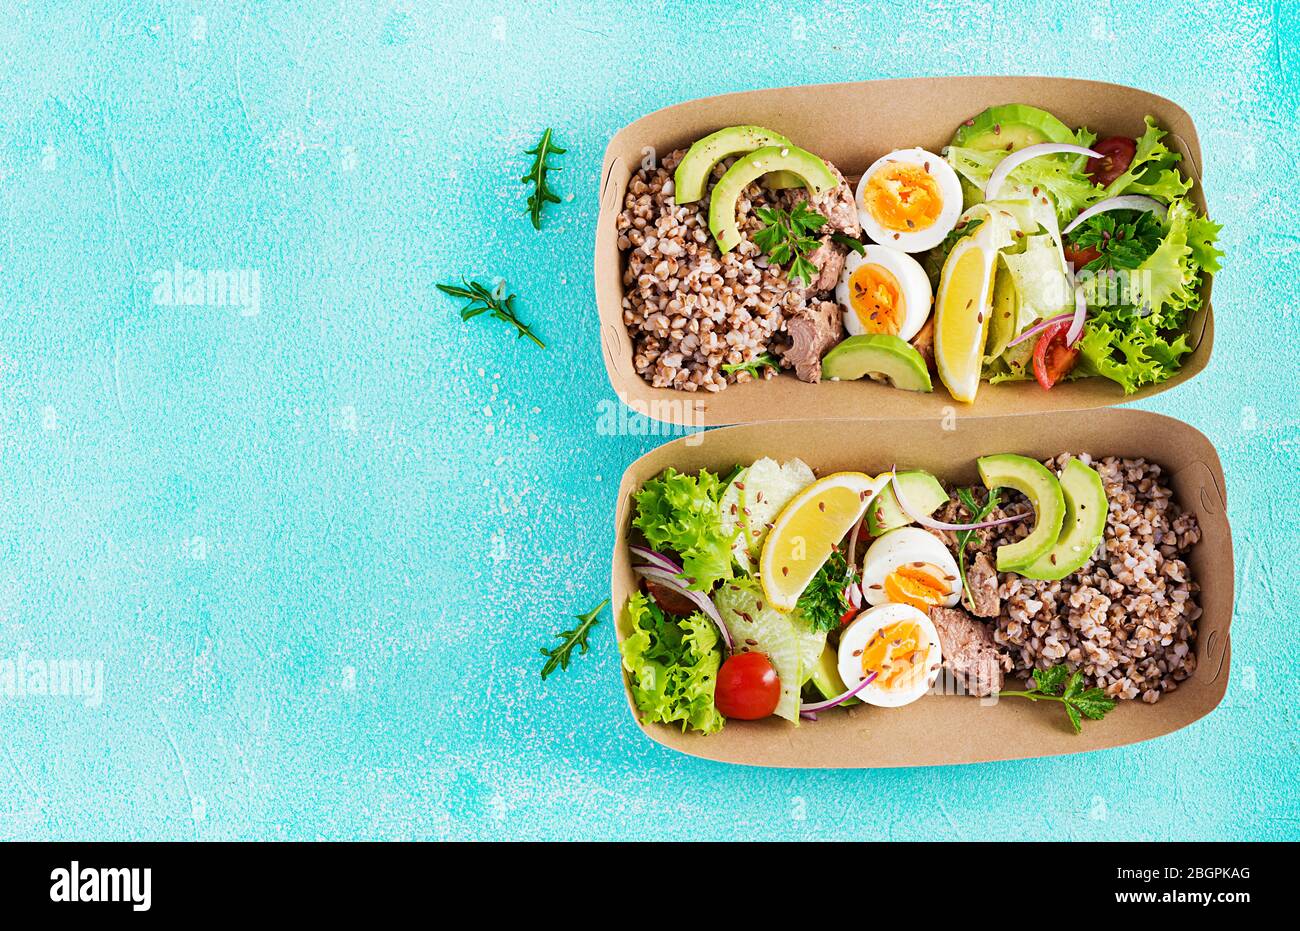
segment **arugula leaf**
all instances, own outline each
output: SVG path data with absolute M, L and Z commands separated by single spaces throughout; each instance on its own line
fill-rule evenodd
M 1059 665 L 1046 669 L 1034 669 L 1032 673 L 1036 688 L 1025 691 L 1000 691 L 999 697 L 1022 697 L 1032 701 L 1046 700 L 1059 702 L 1064 705 L 1069 721 L 1075 733 L 1082 733 L 1082 719 L 1099 720 L 1116 707 L 1116 701 L 1106 696 L 1103 690 L 1098 687 L 1083 689 L 1083 673 L 1078 670 L 1071 672 L 1067 665 Z
M 816 631 L 829 631 L 837 628 L 842 617 L 849 608 L 849 603 L 844 593 L 848 584 L 857 580 L 857 569 L 849 566 L 845 556 L 837 547 L 815 575 L 799 598 L 796 606 L 812 629 Z
M 857 239 L 841 232 L 834 232 L 831 237 L 832 241 L 838 244 L 850 249 L 859 255 L 865 255 L 866 251 L 866 247 L 864 243 Z
M 817 278 L 818 270 L 805 256 L 818 248 L 819 242 L 815 234 L 828 222 L 827 218 L 811 210 L 807 201 L 799 201 L 790 213 L 778 208 L 763 207 L 756 210 L 756 215 L 765 225 L 753 234 L 752 241 L 767 255 L 774 265 L 783 266 L 789 263 L 788 279 L 801 281 L 806 288 Z
M 996 488 L 989 491 L 986 502 L 982 505 L 978 504 L 971 488 L 960 488 L 955 494 L 971 516 L 970 524 L 984 521 L 999 504 L 1000 490 Z M 978 530 L 969 529 L 955 532 L 958 556 L 959 572 L 963 587 L 963 598 L 973 611 L 974 609 L 973 597 L 967 579 L 966 555 L 968 542 L 977 537 Z
M 755 378 L 759 377 L 759 371 L 764 368 L 779 368 L 779 363 L 775 356 L 768 352 L 763 352 L 746 362 L 739 363 L 723 364 L 721 367 L 724 373 L 733 375 L 743 371 L 748 372 Z M 724 486 L 728 483 L 723 481 Z
M 567 670 L 575 647 L 579 648 L 579 655 L 585 655 L 589 648 L 588 638 L 592 629 L 598 622 L 600 614 L 609 603 L 607 598 L 587 613 L 574 616 L 579 622 L 577 627 L 555 634 L 562 642 L 560 646 L 549 650 L 544 647 L 540 649 L 540 654 L 548 658 L 541 671 L 541 678 L 544 680 L 557 669 Z
M 715 681 L 723 658 L 717 627 L 699 611 L 678 621 L 668 617 L 642 593 L 638 592 L 630 597 L 624 611 L 629 632 L 620 647 L 624 667 L 628 672 L 634 702 L 647 722 L 680 723 L 683 731 L 691 728 L 706 734 L 719 731 L 726 721 L 714 704 Z
M 726 533 L 722 527 L 719 501 L 725 487 L 714 473 L 703 470 L 696 476 L 680 473 L 670 467 L 659 476 L 646 482 L 634 496 L 638 512 L 632 524 L 642 532 L 653 549 L 667 548 L 681 557 L 689 589 L 710 591 L 718 580 L 733 578 L 731 545 L 736 533 Z
M 517 338 L 527 337 L 540 348 L 545 349 L 545 343 L 518 316 L 514 308 L 515 294 L 506 295 L 505 281 L 501 281 L 491 290 L 479 282 L 462 278 L 462 285 L 439 283 L 435 285 L 438 290 L 452 297 L 469 300 L 468 304 L 464 305 L 459 311 L 462 321 L 466 322 L 486 312 L 492 318 L 513 326 L 517 332 Z
M 542 209 L 546 203 L 561 203 L 560 199 L 548 186 L 548 172 L 563 170 L 547 163 L 548 156 L 565 154 L 566 150 L 552 143 L 552 129 L 547 127 L 536 147 L 526 150 L 526 154 L 535 155 L 534 161 L 528 173 L 520 179 L 523 184 L 533 184 L 533 193 L 527 198 L 528 210 L 534 229 L 540 231 Z

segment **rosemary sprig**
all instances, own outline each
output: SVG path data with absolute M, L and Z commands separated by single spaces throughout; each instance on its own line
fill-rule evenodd
M 574 647 L 579 648 L 579 655 L 585 655 L 589 648 L 588 638 L 591 630 L 598 622 L 600 613 L 610 603 L 607 598 L 587 613 L 574 616 L 579 623 L 575 628 L 555 634 L 562 642 L 559 646 L 549 650 L 544 647 L 540 649 L 540 654 L 548 658 L 541 671 L 541 676 L 543 680 L 557 669 L 567 670 Z
M 552 129 L 548 127 L 544 132 L 539 142 L 534 148 L 526 150 L 526 154 L 535 155 L 534 161 L 528 174 L 521 178 L 521 183 L 533 185 L 533 192 L 527 199 L 529 213 L 534 229 L 540 231 L 543 206 L 547 203 L 560 203 L 560 197 L 552 192 L 548 186 L 548 172 L 553 171 L 559 172 L 561 168 L 547 163 L 547 156 L 564 154 L 566 150 L 552 143 Z
M 493 318 L 509 324 L 516 329 L 518 337 L 527 337 L 540 348 L 544 349 L 546 344 L 517 316 L 514 307 L 515 294 L 505 294 L 505 282 L 501 281 L 490 291 L 481 283 L 462 278 L 462 285 L 435 284 L 438 290 L 452 297 L 464 299 L 470 301 L 460 309 L 460 318 L 466 322 L 484 313 Z

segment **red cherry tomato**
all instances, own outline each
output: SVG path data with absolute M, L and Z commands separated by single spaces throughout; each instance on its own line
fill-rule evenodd
M 1042 331 L 1035 346 L 1033 357 L 1033 368 L 1036 379 L 1045 390 L 1049 390 L 1073 368 L 1079 355 L 1078 346 L 1067 346 L 1064 341 L 1072 321 L 1063 320 Z
M 1103 140 L 1090 147 L 1095 151 L 1101 153 L 1102 157 L 1089 159 L 1086 170 L 1094 182 L 1103 186 L 1108 185 L 1125 172 L 1131 164 L 1136 152 L 1136 141 L 1130 137 L 1115 136 Z
M 1063 243 L 1064 255 L 1067 261 L 1071 263 L 1076 272 L 1080 270 L 1090 262 L 1100 257 L 1100 251 L 1092 247 L 1080 248 L 1067 242 Z
M 775 710 L 779 701 L 781 688 L 780 679 L 766 655 L 760 653 L 749 652 L 734 654 L 722 664 L 718 674 L 715 692 L 715 703 L 717 708 L 725 717 L 743 720 L 755 720 L 770 716 Z
M 843 626 L 856 617 L 859 612 L 858 608 L 849 607 L 842 615 L 838 622 L 839 626 Z

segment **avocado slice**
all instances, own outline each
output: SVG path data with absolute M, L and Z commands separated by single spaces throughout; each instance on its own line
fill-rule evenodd
M 1016 334 L 1020 308 L 1020 300 L 1014 277 L 1002 254 L 998 255 L 985 354 L 987 359 L 995 359 L 1003 353 L 1011 340 Z
M 872 536 L 878 536 L 892 529 L 909 525 L 915 522 L 902 509 L 898 502 L 894 487 L 895 482 L 901 487 L 905 498 L 912 509 L 930 515 L 949 500 L 949 496 L 935 477 L 921 469 L 896 473 L 895 479 L 874 499 L 867 512 L 867 529 Z
M 677 167 L 674 176 L 674 197 L 677 205 L 692 203 L 702 198 L 711 171 L 719 161 L 732 156 L 747 153 L 759 148 L 776 145 L 787 146 L 792 145 L 786 137 L 757 125 L 740 125 L 725 128 L 701 139 L 692 145 Z
M 978 458 L 977 466 L 986 489 L 1006 487 L 1019 491 L 1028 498 L 1035 512 L 1035 527 L 1027 537 L 1015 543 L 1000 546 L 997 551 L 997 570 L 1001 572 L 1020 572 L 1050 552 L 1059 538 L 1065 512 L 1065 506 L 1061 486 L 1055 474 L 1035 459 L 1015 454 L 1001 454 Z
M 924 359 L 918 351 L 906 341 L 894 334 L 867 334 L 848 337 L 832 348 L 822 360 L 822 374 L 824 378 L 836 380 L 852 380 L 861 378 L 868 373 L 883 375 L 889 380 L 893 387 L 912 391 L 929 392 L 933 390 L 932 381 Z
M 1063 143 L 1075 143 L 1075 134 L 1067 125 L 1047 111 L 1025 104 L 1006 104 L 991 107 L 961 125 L 949 143 L 954 146 L 987 150 L 999 149 L 1014 151 L 1029 145 L 1046 142 Z
M 835 698 L 848 690 L 839 674 L 837 652 L 832 646 L 827 645 L 812 668 L 809 682 L 823 699 L 828 700 Z M 841 703 L 840 707 L 845 707 L 861 703 L 857 698 L 850 698 Z
M 709 217 L 709 225 L 721 251 L 725 254 L 742 241 L 736 217 L 736 204 L 744 189 L 756 179 L 769 172 L 787 170 L 800 177 L 811 193 L 818 194 L 837 185 L 840 181 L 826 163 L 816 155 L 792 145 L 786 144 L 761 147 L 738 158 L 716 184 L 711 195 Z
M 1026 578 L 1042 580 L 1059 580 L 1078 570 L 1092 556 L 1103 537 L 1108 511 L 1108 503 L 1102 480 L 1096 471 L 1077 459 L 1071 459 L 1062 471 L 1059 481 L 1065 502 L 1065 513 L 1062 532 L 1056 544 L 1047 554 L 1019 573 Z

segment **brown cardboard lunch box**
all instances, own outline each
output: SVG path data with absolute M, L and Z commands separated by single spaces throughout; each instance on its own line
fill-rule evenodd
M 1012 451 L 1042 459 L 1065 452 L 1147 458 L 1161 465 L 1179 506 L 1196 514 L 1203 536 L 1188 558 L 1203 612 L 1195 645 L 1198 664 L 1192 676 L 1154 704 L 1125 700 L 1103 720 L 1085 722 L 1082 734 L 1074 735 L 1059 708 L 1009 697 L 991 705 L 970 696 L 928 695 L 906 707 L 891 709 L 862 706 L 825 712 L 818 721 L 796 726 L 786 720 L 729 721 L 720 733 L 704 736 L 660 724 L 643 724 L 624 680 L 630 712 L 649 738 L 683 753 L 724 762 L 781 767 L 879 767 L 953 764 L 1058 755 L 1120 746 L 1169 734 L 1209 714 L 1223 698 L 1228 682 L 1234 579 L 1232 539 L 1227 518 L 1224 475 L 1215 448 L 1201 432 L 1178 420 L 1141 410 L 1113 409 L 958 420 L 947 431 L 938 420 L 822 420 L 741 425 L 687 436 L 661 446 L 632 463 L 623 476 L 617 500 L 611 601 L 620 645 L 627 632 L 623 606 L 637 587 L 628 549 L 634 506 L 632 492 L 669 465 L 683 472 L 706 468 L 722 473 L 767 455 L 779 461 L 800 457 L 820 475 L 847 469 L 876 474 L 892 466 L 924 469 L 949 482 L 977 484 L 976 457 Z
M 1196 128 L 1187 112 L 1168 99 L 1127 86 L 1075 79 L 1034 77 L 949 77 L 860 82 L 749 91 L 690 101 L 656 111 L 624 127 L 612 139 L 605 154 L 595 250 L 595 285 L 600 321 L 600 339 L 609 379 L 620 399 L 634 410 L 660 420 L 700 427 L 794 417 L 822 419 L 938 418 L 954 402 L 937 379 L 934 393 L 922 394 L 896 390 L 871 380 L 807 385 L 788 372 L 770 380 L 733 385 L 717 393 L 652 388 L 633 369 L 631 340 L 622 321 L 622 265 L 615 226 L 630 178 L 649 154 L 661 157 L 723 127 L 742 123 L 764 125 L 836 164 L 853 183 L 874 159 L 896 148 L 920 146 L 938 153 L 961 122 L 996 104 L 1023 103 L 1049 110 L 1071 126 L 1087 126 L 1100 136 L 1141 134 L 1147 114 L 1168 131 L 1165 144 L 1182 155 L 1181 169 L 1196 181 L 1191 197 L 1202 211 L 1206 205 L 1201 180 L 1201 153 Z M 1202 308 L 1190 322 L 1189 341 L 1194 347 L 1173 379 L 1126 396 L 1120 386 L 1104 378 L 1080 379 L 1043 392 L 1033 381 L 981 386 L 975 403 L 958 409 L 980 416 L 1099 408 L 1159 393 L 1196 376 L 1209 362 L 1213 341 L 1209 275 L 1204 279 Z

